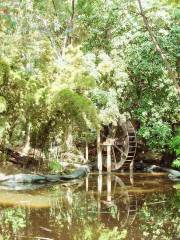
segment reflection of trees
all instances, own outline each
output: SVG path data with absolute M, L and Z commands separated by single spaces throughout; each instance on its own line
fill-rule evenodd
M 56 224 L 60 230 L 61 234 L 64 233 L 68 235 L 69 229 L 75 234 L 73 239 L 82 239 L 76 236 L 82 236 L 82 231 L 85 236 L 89 239 L 87 236 L 92 236 L 97 238 L 94 239 L 99 239 L 100 235 L 106 233 L 107 239 L 110 239 L 110 237 L 114 236 L 114 239 L 123 239 L 122 228 L 124 231 L 125 224 L 129 223 L 128 221 L 130 209 L 131 200 L 128 194 L 128 190 L 122 180 L 118 177 L 111 177 L 107 176 L 107 177 L 98 176 L 96 188 L 94 181 L 91 186 L 91 182 L 86 182 L 86 193 L 85 190 L 75 192 L 70 194 L 70 188 L 67 192 L 65 204 L 61 203 L 61 209 L 56 209 L 53 215 L 56 220 Z M 108 222 L 122 230 L 115 230 L 115 229 L 111 231 L 108 227 Z M 107 196 L 103 194 L 107 192 Z M 88 185 L 89 189 L 87 189 Z M 103 191 L 107 189 L 107 191 Z M 69 199 L 71 195 L 71 199 Z
M 96 181 L 91 183 L 92 179 L 89 179 L 88 186 L 85 191 L 84 187 L 81 186 L 82 182 L 71 184 L 66 183 L 65 188 L 58 185 L 46 190 L 39 190 L 39 194 L 35 193 L 35 196 L 33 193 L 29 195 L 24 193 L 13 193 L 14 199 L 18 199 L 17 195 L 22 197 L 27 200 L 29 197 L 29 208 L 31 205 L 31 199 L 33 206 L 51 206 L 48 211 L 30 209 L 30 210 L 26 218 L 29 218 L 29 225 L 26 226 L 26 230 L 30 229 L 28 234 L 31 235 L 38 231 L 37 226 L 34 221 L 40 221 L 39 226 L 41 226 L 43 221 L 43 227 L 49 227 L 49 224 L 56 232 L 57 238 L 61 239 L 62 236 L 67 239 L 72 239 L 72 232 L 73 234 L 73 240 L 80 239 L 123 239 L 126 234 L 125 223 L 127 222 L 129 201 L 127 188 L 123 182 L 119 177 L 110 176 L 104 176 L 100 175 Z M 7 225 L 3 225 L 5 229 L 13 234 L 13 230 L 7 227 Z M 35 204 L 35 200 L 39 202 L 41 199 L 40 205 Z M 112 225 L 117 227 L 109 227 L 109 223 Z
M 17 239 L 17 236 L 22 234 L 19 233 L 26 227 L 26 209 L 20 208 L 7 208 L 5 209 L 1 209 L 0 212 L 0 223 L 1 223 L 0 227 L 0 231 L 2 234 L 3 239 Z
M 151 236 L 151 239 L 171 240 L 180 239 L 180 225 L 179 206 L 175 203 L 179 202 L 180 198 L 178 196 L 174 195 L 170 196 L 170 197 L 164 194 L 153 194 L 151 197 L 147 198 L 143 204 L 143 205 L 139 212 L 140 216 L 139 221 L 140 219 L 140 231 L 143 236 L 143 239 L 148 240 Z
M 23 235 L 32 238 L 39 236 L 46 238 L 74 240 L 104 240 L 133 238 L 134 230 L 138 234 L 139 240 L 141 235 L 145 240 L 153 233 L 158 238 L 158 232 L 163 235 L 163 229 L 169 229 L 169 234 L 165 233 L 166 238 L 171 240 L 170 234 L 180 231 L 178 230 L 179 219 L 177 209 L 177 199 L 173 196 L 168 196 L 164 194 L 156 194 L 149 197 L 144 195 L 141 201 L 141 206 L 143 201 L 145 202 L 140 210 L 137 209 L 137 201 L 135 195 L 132 195 L 132 187 L 125 185 L 123 181 L 118 177 L 111 175 L 111 177 L 101 176 L 90 176 L 86 185 L 86 189 L 78 183 L 70 184 L 66 184 L 65 188 L 58 185 L 48 189 L 37 191 L 27 196 L 40 197 L 37 199 L 46 202 L 49 198 L 49 205 L 41 203 L 45 209 L 41 208 L 13 208 L 1 209 L 0 214 L 0 233 L 9 240 L 16 239 L 18 235 Z M 133 233 L 131 225 L 138 210 L 137 221 L 133 223 Z M 131 216 L 132 205 L 135 205 L 135 211 Z M 107 192 L 107 183 L 110 185 Z M 49 232 L 42 229 L 50 230 Z M 170 197 L 173 200 L 169 201 Z M 164 240 L 165 238 L 160 238 Z

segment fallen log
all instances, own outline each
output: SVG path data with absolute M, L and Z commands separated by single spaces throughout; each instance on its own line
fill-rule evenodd
M 37 159 L 33 157 L 29 156 L 26 156 L 22 155 L 18 152 L 6 147 L 5 149 L 3 146 L 0 146 L 0 152 L 7 155 L 7 161 L 11 162 L 15 164 L 19 164 L 20 166 L 25 167 L 23 166 L 28 167 L 30 165 L 36 166 L 40 164 L 41 162 L 42 164 L 42 159 Z

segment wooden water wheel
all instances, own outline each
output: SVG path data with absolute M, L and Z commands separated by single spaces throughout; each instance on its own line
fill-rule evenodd
M 127 225 L 132 225 L 136 217 L 138 208 L 138 204 L 136 195 L 132 193 L 129 193 L 128 188 L 130 186 L 125 185 L 121 178 L 120 178 L 117 176 L 115 176 L 115 183 L 114 188 L 116 188 L 116 184 L 117 184 L 121 187 L 122 191 L 124 197 L 123 202 L 125 205 L 124 204 L 124 208 L 127 212 L 127 213 L 126 217 L 123 220 L 123 224 L 122 222 L 121 227 L 125 227 Z M 113 190 L 114 200 L 116 202 L 120 199 L 115 197 L 115 191 L 116 189 Z
M 107 155 L 106 146 L 111 146 L 111 169 L 113 170 L 117 170 L 121 168 L 129 168 L 130 164 L 134 161 L 135 153 L 136 155 L 137 142 L 135 129 L 130 121 L 123 122 L 119 121 L 117 125 L 118 126 L 111 126 L 113 125 L 105 126 L 103 130 L 102 128 L 101 135 L 101 147 L 102 151 L 103 163 L 104 167 L 107 167 L 106 158 L 107 160 Z
M 113 174 L 114 175 L 98 175 L 98 183 L 97 190 L 93 189 L 89 189 L 86 191 L 91 191 L 91 193 L 98 190 L 98 194 L 93 196 L 95 200 L 98 201 L 97 207 L 98 207 L 97 213 L 100 214 L 102 219 L 104 214 L 105 218 L 105 219 L 112 223 L 118 221 L 118 225 L 121 227 L 125 227 L 127 225 L 132 225 L 137 215 L 138 205 L 136 194 L 133 193 L 128 190 L 132 187 L 129 183 L 128 183 L 126 178 L 126 183 L 124 183 L 122 179 L 120 177 Z M 108 184 L 112 185 L 111 186 L 111 190 L 109 194 L 108 192 Z M 89 209 L 89 211 L 93 211 L 91 210 Z M 93 177 L 94 178 L 95 174 Z M 98 185 L 100 184 L 101 186 Z M 110 200 L 109 198 L 110 195 Z

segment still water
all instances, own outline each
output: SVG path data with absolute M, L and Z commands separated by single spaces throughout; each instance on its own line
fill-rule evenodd
M 130 181 L 128 175 L 117 174 L 107 175 L 90 174 L 86 179 L 76 181 L 69 183 L 46 186 L 36 186 L 37 189 L 12 188 L 0 187 L 0 240 L 14 240 L 23 239 L 28 240 L 32 239 L 43 240 L 119 240 L 123 239 L 138 240 L 144 239 L 173 240 L 180 239 L 180 200 L 179 185 L 175 184 L 168 180 L 167 176 L 154 174 L 135 174 L 134 178 L 134 182 Z

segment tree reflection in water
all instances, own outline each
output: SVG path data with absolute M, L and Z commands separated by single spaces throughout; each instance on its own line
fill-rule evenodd
M 27 212 L 25 208 L 20 208 L 20 207 L 16 209 L 15 208 L 11 208 L 1 209 L 0 213 L 0 217 L 1 227 L 0 226 L 1 231 L 1 235 L 3 240 L 10 239 L 16 239 L 18 232 L 26 228 L 26 222 L 28 218 L 26 218 Z
M 170 186 L 168 193 L 144 194 L 150 187 L 151 181 L 145 179 L 142 185 L 142 178 L 133 187 L 126 178 L 121 178 L 112 174 L 112 175 L 92 175 L 83 182 L 82 181 L 64 186 L 57 185 L 43 189 L 28 191 L 1 191 L 0 196 L 0 202 L 2 206 L 0 210 L 0 223 L 1 221 L 0 232 L 3 240 L 10 239 L 31 239 L 36 237 L 55 239 L 82 240 L 134 239 L 148 239 L 153 233 L 154 239 L 158 239 L 159 234 L 164 235 L 164 239 L 177 239 L 170 236 L 176 237 L 178 230 L 178 224 L 177 208 L 174 202 L 177 197 Z M 166 236 L 162 229 L 166 226 L 167 222 L 171 222 L 168 235 Z M 156 181 L 152 180 L 157 188 L 153 192 L 160 189 Z M 159 184 L 165 183 L 163 178 Z M 12 207 L 16 205 L 18 208 Z M 162 210 L 163 207 L 166 211 Z

